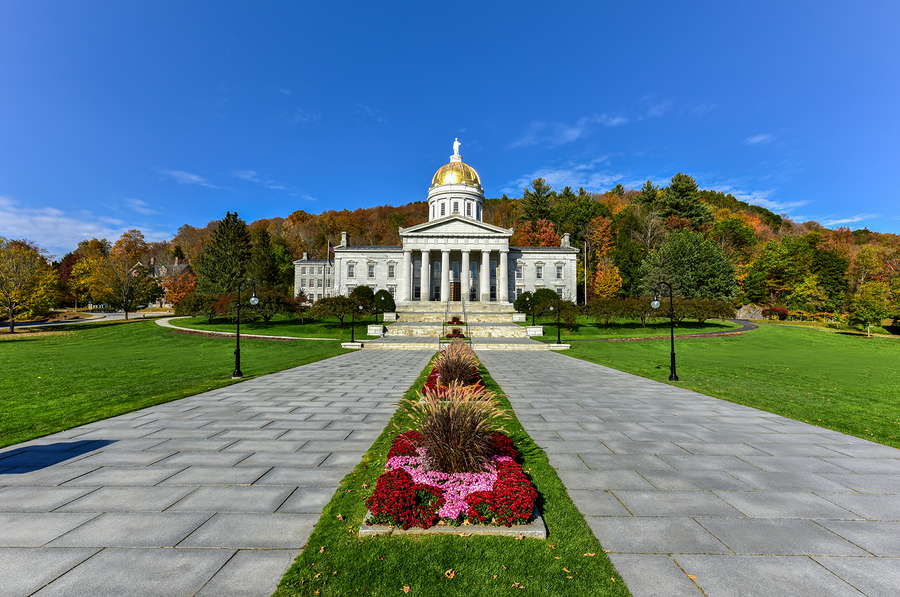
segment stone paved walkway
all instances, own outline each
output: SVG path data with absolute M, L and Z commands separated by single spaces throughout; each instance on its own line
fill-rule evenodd
M 303 545 L 341 479 L 357 464 L 396 410 L 396 404 L 427 363 L 434 351 L 358 351 L 84 426 L 0 451 L 0 594 L 4 597 L 191 596 L 269 596 Z
M 571 495 L 635 597 L 812 596 L 895 596 L 900 594 L 900 450 L 641 378 L 559 354 L 485 351 L 478 356 L 504 390 L 532 438 L 545 450 Z

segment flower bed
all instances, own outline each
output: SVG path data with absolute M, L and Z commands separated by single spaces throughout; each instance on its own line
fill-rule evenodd
M 534 511 L 537 492 L 515 459 L 520 456 L 510 440 L 504 433 L 494 432 L 491 437 L 492 455 L 483 473 L 446 473 L 430 469 L 427 449 L 418 445 L 422 435 L 415 431 L 399 434 L 393 441 L 386 466 L 386 472 L 379 477 L 375 491 L 366 504 L 371 513 L 368 522 L 372 524 L 386 524 L 408 529 L 414 526 L 427 528 L 435 524 L 453 525 L 468 524 L 501 524 L 508 527 L 528 522 Z

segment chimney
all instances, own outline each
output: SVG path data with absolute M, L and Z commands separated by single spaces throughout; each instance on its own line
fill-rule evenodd
M 302 260 L 306 261 L 307 259 L 308 261 L 308 254 L 307 252 L 303 252 L 302 255 Z
M 344 247 L 348 247 L 349 245 L 349 237 L 347 232 L 342 230 L 341 235 L 341 241 L 340 246 Z
M 174 266 L 177 267 L 178 267 L 179 263 L 179 258 L 180 257 L 176 256 L 174 258 Z
M 568 233 L 564 233 L 561 240 L 561 247 L 570 247 L 570 234 Z

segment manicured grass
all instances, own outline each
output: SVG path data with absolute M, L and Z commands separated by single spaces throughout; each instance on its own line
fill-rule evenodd
M 349 341 L 351 336 L 351 323 L 348 317 L 342 327 L 336 318 L 322 321 L 306 319 L 303 323 L 298 319 L 291 319 L 280 315 L 272 318 L 268 324 L 260 320 L 241 324 L 241 333 L 302 338 L 331 338 Z M 212 324 L 207 323 L 206 318 L 199 317 L 172 320 L 172 325 L 191 329 L 235 333 L 237 325 L 226 319 L 214 319 Z M 366 338 L 367 325 L 375 323 L 374 316 L 368 316 L 362 320 L 357 319 L 355 323 L 355 338 Z
M 570 498 L 543 451 L 532 442 L 516 419 L 507 420 L 506 429 L 523 455 L 523 467 L 531 476 L 541 496 L 538 504 L 548 527 L 549 537 L 544 540 L 481 536 L 388 536 L 359 539 L 356 534 L 366 512 L 364 502 L 373 492 L 377 478 L 383 471 L 390 442 L 397 433 L 409 429 L 407 410 L 402 406 L 357 467 L 343 481 L 317 524 L 304 551 L 283 578 L 275 596 L 404 595 L 404 587 L 409 587 L 409 595 L 486 596 L 518 595 L 625 596 L 630 594 Z M 421 388 L 430 370 L 429 365 L 406 395 L 411 398 Z M 500 392 L 499 386 L 481 368 L 488 389 Z M 502 397 L 503 406 L 512 412 L 509 401 Z M 462 526 L 458 531 L 465 534 L 471 527 Z
M 628 320 L 617 322 L 611 322 L 608 326 L 596 323 L 587 317 L 580 316 L 576 327 L 568 331 L 564 326 L 561 330 L 561 338 L 563 342 L 586 340 L 614 338 L 668 336 L 670 332 L 670 325 L 668 319 L 648 320 L 645 327 L 641 325 L 639 320 Z M 725 332 L 742 326 L 725 320 L 706 320 L 702 326 L 696 321 L 682 321 L 674 330 L 676 335 L 686 335 L 704 332 Z M 544 335 L 533 338 L 540 341 L 555 341 L 557 337 L 557 328 L 555 319 L 536 318 L 536 324 L 544 326 Z M 520 323 L 520 325 L 531 325 L 530 318 L 527 323 Z
M 148 319 L 128 322 L 86 323 L 12 335 L 0 334 L 0 353 L 4 357 L 0 374 L 0 446 L 5 446 L 98 420 L 187 396 L 233 383 L 235 340 L 230 338 L 213 338 L 184 334 L 163 328 Z M 246 378 L 274 372 L 344 353 L 338 342 L 312 341 L 285 342 L 241 339 L 241 368 Z
M 670 383 L 706 394 L 884 444 L 900 448 L 900 340 L 865 337 L 789 327 L 764 326 L 757 330 L 736 336 L 675 340 L 678 381 Z M 573 344 L 568 355 L 666 383 L 669 373 L 669 343 L 664 341 Z

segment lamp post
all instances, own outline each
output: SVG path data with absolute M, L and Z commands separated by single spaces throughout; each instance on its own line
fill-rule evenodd
M 235 370 L 232 377 L 234 379 L 241 379 L 243 376 L 240 366 L 240 331 L 241 309 L 241 289 L 245 282 L 250 282 L 253 287 L 253 293 L 250 299 L 250 304 L 254 306 L 258 304 L 259 300 L 256 296 L 255 281 L 248 278 L 240 281 L 238 288 L 237 315 L 236 350 L 234 351 L 235 357 Z
M 357 306 L 357 309 L 351 309 L 351 343 L 355 342 L 354 331 L 355 333 L 355 314 L 357 310 L 361 312 L 363 309 L 363 305 L 361 304 Z
M 661 306 L 658 298 L 660 286 L 664 285 L 667 287 L 670 300 L 670 306 L 669 310 L 670 324 L 671 354 L 670 371 L 669 381 L 679 381 L 676 371 L 676 366 L 674 346 L 674 318 L 673 295 L 672 287 L 668 282 L 662 281 L 655 286 L 654 293 L 654 298 L 651 304 L 652 308 L 657 309 Z
M 561 344 L 560 327 L 561 302 L 561 298 L 557 296 L 556 301 L 556 307 L 551 303 L 550 308 L 551 312 L 555 310 L 557 317 L 557 344 Z

